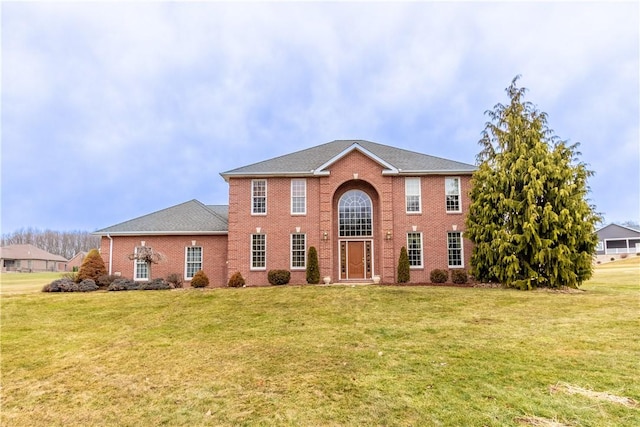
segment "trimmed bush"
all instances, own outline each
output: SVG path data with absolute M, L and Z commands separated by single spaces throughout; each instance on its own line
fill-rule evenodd
M 402 246 L 400 253 L 398 264 L 397 273 L 397 283 L 405 283 L 409 282 L 410 278 L 410 265 L 407 250 L 405 246 Z
M 182 280 L 182 276 L 178 273 L 171 273 L 167 276 L 166 281 L 174 288 L 182 288 L 183 284 Z
M 79 282 L 86 279 L 90 279 L 97 282 L 99 278 L 104 275 L 107 275 L 106 267 L 98 250 L 93 248 L 85 257 L 77 275 L 76 281 Z
M 468 278 L 467 273 L 465 270 L 461 269 L 453 269 L 451 272 L 451 279 L 453 283 L 458 284 L 464 284 L 468 282 Z
M 448 271 L 446 270 L 439 269 L 435 269 L 431 271 L 430 275 L 430 279 L 432 283 L 445 283 L 448 279 Z
M 95 291 L 99 289 L 95 282 L 89 278 L 77 283 L 68 278 L 63 278 L 54 281 L 49 284 L 44 286 L 42 290 L 44 292 L 88 292 Z
M 143 290 L 167 290 L 172 288 L 170 283 L 161 278 L 157 278 L 152 280 L 148 282 L 144 282 L 140 283 L 138 289 Z
M 320 281 L 320 276 L 317 250 L 313 245 L 309 249 L 307 256 L 307 260 L 306 279 L 308 284 L 318 284 Z
M 243 277 L 240 272 L 235 272 L 231 277 L 228 282 L 227 286 L 236 288 L 239 287 L 244 287 L 245 285 L 245 281 Z
M 103 275 L 99 277 L 96 283 L 99 287 L 105 289 L 109 287 L 116 279 L 120 278 L 120 276 L 116 275 L 110 275 L 106 274 L 108 275 Z
M 194 275 L 191 281 L 191 286 L 195 288 L 203 288 L 208 286 L 209 284 L 209 280 L 206 274 L 205 274 L 203 270 L 198 270 Z
M 124 278 L 118 278 L 112 282 L 109 286 L 107 290 L 110 291 L 120 291 L 135 290 L 139 289 L 139 285 L 132 280 Z
M 290 279 L 290 272 L 287 270 L 270 270 L 268 273 L 268 280 L 270 284 L 275 285 L 284 285 L 289 283 Z

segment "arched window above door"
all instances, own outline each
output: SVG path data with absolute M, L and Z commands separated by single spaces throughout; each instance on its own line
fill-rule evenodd
M 372 236 L 372 203 L 370 197 L 364 192 L 360 190 L 349 190 L 342 195 L 338 203 L 339 213 L 339 237 Z

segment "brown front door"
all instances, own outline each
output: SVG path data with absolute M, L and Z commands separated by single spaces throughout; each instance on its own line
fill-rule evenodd
M 348 242 L 347 245 L 348 274 L 347 277 L 349 279 L 361 279 L 365 278 L 365 259 L 364 242 L 360 241 L 356 241 L 354 242 Z

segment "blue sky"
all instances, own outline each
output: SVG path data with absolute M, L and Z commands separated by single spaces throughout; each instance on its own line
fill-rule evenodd
M 207 204 L 227 204 L 228 187 L 218 173 L 337 139 L 362 139 L 474 164 L 481 132 L 488 117 L 483 113 L 499 102 L 507 102 L 505 89 L 516 75 L 522 76 L 518 84 L 529 89 L 526 99 L 549 115 L 549 125 L 561 139 L 581 143 L 581 159 L 597 174 L 589 180 L 591 201 L 608 222 L 640 219 L 639 3 L 634 2 L 406 2 L 298 2 L 187 2 L 86 3 L 2 2 L 2 234 L 28 226 L 42 229 L 93 231 L 195 198 Z

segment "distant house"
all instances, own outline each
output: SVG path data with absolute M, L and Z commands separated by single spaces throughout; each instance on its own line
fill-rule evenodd
M 412 282 L 427 283 L 432 269 L 468 269 L 473 244 L 463 237 L 469 204 L 470 181 L 476 166 L 362 140 L 339 140 L 220 173 L 229 187 L 228 206 L 208 205 L 194 200 L 99 230 L 94 234 L 101 235 L 101 253 L 109 272 L 142 281 L 179 272 L 188 283 L 197 270 L 204 270 L 213 286 L 225 285 L 231 275 L 240 271 L 248 286 L 267 285 L 269 269 L 290 269 L 292 283 L 305 283 L 308 251 L 313 245 L 317 250 L 321 277 L 334 282 L 372 282 L 393 283 L 396 279 L 396 269 L 401 248 L 405 246 L 408 251 Z M 162 261 L 152 265 L 136 258 L 136 254 L 151 251 L 162 254 Z
M 83 262 L 85 257 L 88 253 L 84 251 L 81 251 L 77 253 L 68 261 L 67 266 L 67 270 L 70 271 L 78 271 Z
M 609 255 L 632 254 L 640 253 L 640 230 L 616 224 L 610 224 L 596 231 L 599 241 L 597 248 L 597 255 Z
M 19 244 L 15 245 L 11 245 L 0 248 L 0 261 L 3 272 L 24 272 L 65 271 L 67 266 L 68 261 L 64 257 L 47 252 L 30 244 Z

